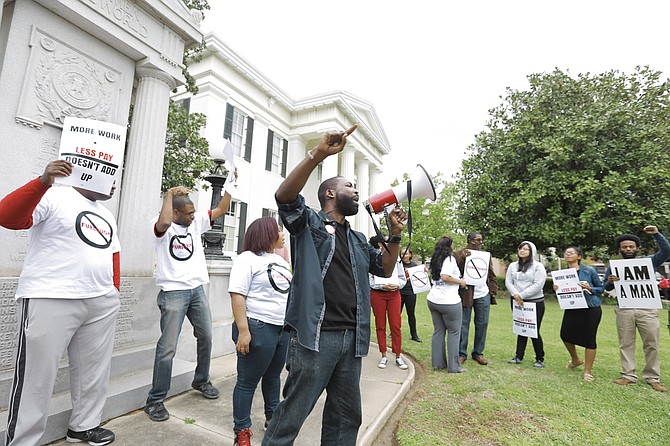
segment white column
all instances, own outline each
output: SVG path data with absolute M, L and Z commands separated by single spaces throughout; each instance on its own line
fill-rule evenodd
M 345 146 L 344 150 L 341 152 L 340 169 L 340 175 L 350 181 L 354 182 L 355 168 L 355 156 L 356 150 L 349 146 Z
M 325 180 L 334 177 L 338 176 L 338 156 L 334 155 L 331 155 L 324 160 L 322 164 L 322 180 Z
M 369 181 L 370 183 L 369 170 L 370 163 L 367 159 L 363 158 L 358 161 L 356 168 L 357 172 L 357 187 L 360 197 L 359 211 L 356 217 L 356 229 L 364 233 L 368 236 L 370 235 L 368 222 L 370 221 L 370 217 L 368 213 L 361 204 L 369 197 Z
M 369 196 L 371 196 L 381 192 L 389 188 L 390 186 L 386 187 L 385 185 L 380 184 L 381 174 L 380 169 L 376 166 L 370 166 L 370 179 Z M 368 218 L 368 234 L 374 234 L 374 228 L 372 222 Z
M 137 67 L 136 74 L 138 81 L 125 161 L 118 219 L 120 241 L 122 245 L 121 264 L 123 276 L 152 276 L 154 270 L 153 245 L 148 226 L 149 220 L 159 212 L 164 150 L 170 92 L 176 85 L 174 78 L 161 70 L 148 67 Z

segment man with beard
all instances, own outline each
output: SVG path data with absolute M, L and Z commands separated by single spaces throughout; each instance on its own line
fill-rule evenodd
M 459 363 L 464 363 L 468 356 L 467 349 L 468 345 L 469 329 L 472 313 L 474 307 L 474 323 L 475 333 L 472 354 L 472 359 L 481 365 L 488 365 L 489 361 L 483 357 L 489 320 L 490 306 L 498 304 L 495 299 L 498 289 L 497 281 L 493 266 L 492 259 L 489 259 L 487 278 L 486 283 L 477 286 L 469 285 L 465 288 L 458 289 L 461 295 L 463 307 L 463 316 L 460 339 L 459 356 Z M 465 262 L 471 250 L 482 250 L 483 238 L 479 232 L 472 232 L 467 235 L 467 246 L 453 253 L 462 275 L 465 271 Z
M 318 212 L 306 206 L 304 197 L 299 194 L 314 169 L 327 157 L 342 152 L 346 139 L 358 126 L 354 126 L 345 132 L 324 134 L 318 146 L 312 149 L 280 185 L 275 195 L 282 221 L 291 235 L 291 249 L 293 261 L 293 279 L 287 305 L 285 327 L 291 333 L 287 361 L 288 376 L 283 391 L 283 400 L 273 414 L 263 440 L 263 445 L 291 445 L 324 389 L 327 393 L 322 419 L 321 445 L 355 445 L 359 426 L 362 420 L 360 388 L 362 357 L 368 354 L 370 336 L 370 302 L 368 273 L 389 278 L 394 273 L 406 214 L 398 207 L 390 213 L 391 234 L 387 250 L 379 251 L 367 243 L 365 235 L 351 229 L 345 217 L 358 213 L 359 194 L 350 181 L 342 177 L 334 177 L 323 182 L 318 189 L 318 198 L 322 209 Z
M 612 381 L 616 384 L 623 385 L 635 384 L 637 382 L 635 353 L 636 327 L 642 339 L 645 358 L 645 366 L 642 375 L 646 382 L 655 390 L 661 392 L 667 392 L 667 388 L 660 383 L 660 366 L 659 349 L 660 327 L 657 309 L 621 308 L 617 307 L 615 311 L 621 361 L 622 365 L 621 378 Z M 658 230 L 657 226 L 646 226 L 643 232 L 653 235 L 660 249 L 651 257 L 654 270 L 670 257 L 670 243 Z M 641 243 L 640 238 L 631 234 L 624 234 L 616 239 L 616 244 L 619 248 L 621 255 L 624 259 L 632 259 L 637 256 Z M 620 279 L 611 273 L 611 268 L 607 266 L 605 288 L 608 292 L 614 289 L 614 282 Z

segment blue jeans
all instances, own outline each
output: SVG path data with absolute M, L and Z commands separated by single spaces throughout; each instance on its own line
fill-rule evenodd
M 475 332 L 473 349 L 471 354 L 473 358 L 483 356 L 483 352 L 485 347 L 487 330 L 488 326 L 491 302 L 490 294 L 487 294 L 486 296 L 473 300 L 473 307 L 463 307 L 463 318 L 461 330 L 459 356 L 462 358 L 467 358 L 467 353 L 468 339 L 471 317 L 473 309 L 475 314 L 474 321 Z
M 344 330 L 340 331 L 320 331 L 319 352 L 309 350 L 298 343 L 296 332 L 291 332 L 287 360 L 288 377 L 283 390 L 284 399 L 275 411 L 261 444 L 267 446 L 292 445 L 305 420 L 312 410 L 325 388 L 327 395 L 322 416 L 321 445 L 355 446 L 359 427 L 362 421 L 360 382 L 362 358 L 355 356 L 356 347 L 355 330 Z
M 154 364 L 152 386 L 147 399 L 147 404 L 162 402 L 166 397 L 170 387 L 173 361 L 184 319 L 186 316 L 193 327 L 194 335 L 197 340 L 197 364 L 192 385 L 197 387 L 209 382 L 209 377 L 212 343 L 212 321 L 210 307 L 202 285 L 191 290 L 160 291 L 157 298 L 157 303 L 161 313 L 160 323 L 161 335 L 157 343 Z
M 288 344 L 288 333 L 283 330 L 283 326 L 269 324 L 254 318 L 248 318 L 248 323 L 251 336 L 251 341 L 248 354 L 244 355 L 237 351 L 237 379 L 233 394 L 233 408 L 234 430 L 237 431 L 251 427 L 251 410 L 254 394 L 258 384 L 262 380 L 262 390 L 265 407 L 264 407 L 266 419 L 270 419 L 279 404 L 281 383 L 280 375 L 285 363 Z M 239 334 L 238 326 L 233 322 L 232 331 L 232 340 L 236 344 Z

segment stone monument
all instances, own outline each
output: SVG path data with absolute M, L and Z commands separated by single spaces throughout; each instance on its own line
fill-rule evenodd
M 0 190 L 0 197 L 41 174 L 47 163 L 56 158 L 64 117 L 71 116 L 96 119 L 122 125 L 127 125 L 131 102 L 133 107 L 122 178 L 115 198 L 105 203 L 117 217 L 121 244 L 122 287 L 110 386 L 104 417 L 109 418 L 123 414 L 143 406 L 150 385 L 155 344 L 159 335 L 152 239 L 149 234 L 149 219 L 159 211 L 162 164 L 170 93 L 182 80 L 183 49 L 197 44 L 203 39 L 199 27 L 202 15 L 197 11 L 189 11 L 180 0 L 3 0 L 0 18 L 0 95 L 3 105 L 0 109 L 0 131 L 3 137 Z M 17 317 L 14 296 L 27 245 L 27 232 L 0 229 L 0 326 L 0 411 L 0 435 L 4 436 L 8 398 L 15 358 Z M 51 414 L 42 443 L 65 436 L 70 408 L 66 357 L 64 356 L 52 399 Z M 184 330 L 184 345 L 175 362 L 172 393 L 189 389 L 195 358 L 194 342 L 189 340 L 190 330 Z M 215 324 L 215 354 L 231 350 L 222 331 L 229 331 L 230 309 L 222 302 L 212 308 Z M 212 267 L 213 289 L 222 294 L 226 289 L 230 265 L 222 264 Z

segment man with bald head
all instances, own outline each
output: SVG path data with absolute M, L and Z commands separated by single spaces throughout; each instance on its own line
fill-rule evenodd
M 190 191 L 181 185 L 170 189 L 166 192 L 160 214 L 151 221 L 151 230 L 153 235 L 156 260 L 156 283 L 160 290 L 157 301 L 161 314 L 160 324 L 161 334 L 156 347 L 152 385 L 144 410 L 152 421 L 163 421 L 169 419 L 169 413 L 163 404 L 170 388 L 173 362 L 184 318 L 189 318 L 197 343 L 197 363 L 192 383 L 192 387 L 208 399 L 218 398 L 220 392 L 211 384 L 209 376 L 212 344 L 212 323 L 209 302 L 203 286 L 210 282 L 201 238 L 202 234 L 211 228 L 213 222 L 227 212 L 231 201 L 231 194 L 226 190 L 223 197 L 215 208 L 206 212 L 196 212 L 195 207 L 188 195 Z
M 359 426 L 362 420 L 360 386 L 362 359 L 368 353 L 370 337 L 370 318 L 369 273 L 389 278 L 395 271 L 405 214 L 399 207 L 390 213 L 391 235 L 387 250 L 379 251 L 369 244 L 365 235 L 352 229 L 345 218 L 358 213 L 359 201 L 358 192 L 351 181 L 342 177 L 329 178 L 317 189 L 321 211 L 309 209 L 300 193 L 311 173 L 321 161 L 342 151 L 347 137 L 355 130 L 355 126 L 345 132 L 325 133 L 319 144 L 296 167 L 279 187 L 275 195 L 281 219 L 291 236 L 293 267 L 293 280 L 288 300 L 285 325 L 291 336 L 287 358 L 288 377 L 283 390 L 284 399 L 274 413 L 263 439 L 263 445 L 290 445 L 325 388 L 327 393 L 322 420 L 321 445 L 355 445 Z

